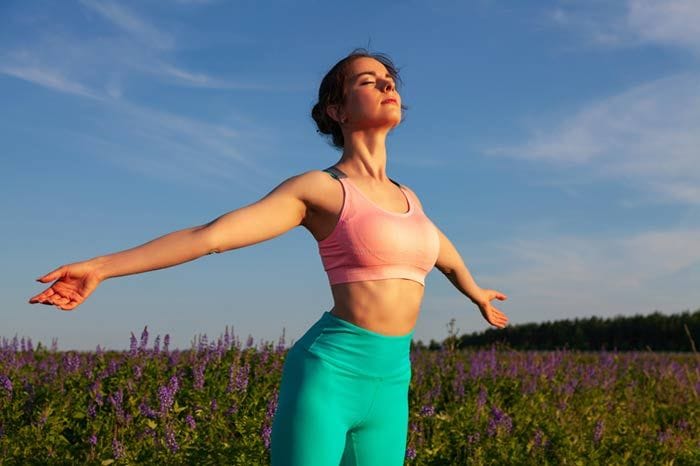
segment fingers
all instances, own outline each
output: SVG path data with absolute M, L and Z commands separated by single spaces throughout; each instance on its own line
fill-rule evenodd
M 64 271 L 64 266 L 62 266 L 45 275 L 37 279 L 37 281 L 39 281 L 43 283 L 50 281 L 52 281 L 61 277 Z
M 491 317 L 490 322 L 494 325 L 499 328 L 504 328 L 508 321 L 508 317 L 495 307 L 491 307 L 492 311 L 489 316 Z

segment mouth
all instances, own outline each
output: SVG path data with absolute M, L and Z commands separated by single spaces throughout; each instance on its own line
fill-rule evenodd
M 397 100 L 392 98 L 388 99 L 386 99 L 381 102 L 381 104 L 383 104 L 392 103 L 397 104 Z

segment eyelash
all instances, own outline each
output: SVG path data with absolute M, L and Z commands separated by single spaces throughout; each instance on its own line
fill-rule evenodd
M 369 82 L 365 82 L 360 85 L 371 84 L 372 84 L 375 82 L 367 81 Z M 392 83 L 393 85 L 393 80 Z

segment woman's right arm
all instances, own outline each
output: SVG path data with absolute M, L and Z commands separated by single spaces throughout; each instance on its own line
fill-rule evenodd
M 218 253 L 251 245 L 276 237 L 302 224 L 307 213 L 306 192 L 310 176 L 316 176 L 310 171 L 287 179 L 257 202 L 225 214 L 206 224 L 173 232 L 136 247 L 109 255 L 101 256 L 78 263 L 61 266 L 43 277 L 39 281 L 58 280 L 52 287 L 30 299 L 29 303 L 38 302 L 46 304 L 70 304 L 65 309 L 72 309 L 82 302 L 100 282 L 110 278 L 145 272 L 169 267 L 193 260 L 207 254 Z

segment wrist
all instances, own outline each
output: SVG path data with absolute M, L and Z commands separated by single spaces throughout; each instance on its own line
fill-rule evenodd
M 91 270 L 91 274 L 97 277 L 101 282 L 109 278 L 108 273 L 107 275 L 106 265 L 108 261 L 108 257 L 100 256 L 85 261 Z

